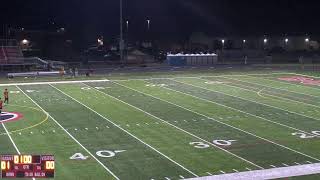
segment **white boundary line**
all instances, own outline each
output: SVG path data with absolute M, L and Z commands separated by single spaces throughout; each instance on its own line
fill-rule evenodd
M 176 106 L 186 110 L 193 113 L 197 114 L 203 117 L 205 117 L 212 120 L 213 121 L 217 122 L 224 125 L 242 132 L 246 134 L 248 134 L 257 138 L 268 142 L 281 147 L 288 150 L 292 151 L 299 154 L 320 162 L 320 159 L 318 159 L 300 152 L 292 149 L 283 145 L 279 144 L 264 138 L 256 135 L 254 134 L 241 129 L 228 124 L 215 119 L 205 115 L 192 110 L 179 105 L 162 99 L 146 93 L 139 91 L 121 84 L 118 85 L 120 85 L 127 88 L 146 95 L 162 101 Z
M 13 140 L 5 125 L 3 124 L 5 123 L 1 123 L 7 134 L 15 149 L 20 156 L 21 154 L 21 153 Z M 31 178 L 34 180 L 35 180 L 35 178 Z
M 90 82 L 106 82 L 110 80 L 104 79 L 101 80 L 90 80 L 74 81 L 60 81 L 44 82 L 38 82 L 22 83 L 12 83 L 4 84 L 0 84 L 0 88 L 2 86 L 17 86 L 34 85 L 41 85 L 58 84 L 71 84 L 75 83 Z
M 112 124 L 116 127 L 123 131 L 129 135 L 143 144 L 153 150 L 167 159 L 175 164 L 188 172 L 196 177 L 200 177 L 198 175 L 186 168 L 177 162 L 173 160 L 169 157 L 159 151 L 150 145 L 146 143 L 137 137 L 121 127 L 99 113 L 81 102 L 69 95 L 64 92 L 56 87 L 50 84 L 49 85 L 61 93 L 78 103 L 85 107 L 89 110 L 93 112 L 99 116 Z
M 21 87 L 15 86 L 28 98 L 37 106 L 53 120 L 62 130 L 66 133 L 78 144 L 92 157 L 108 172 L 112 175 L 115 179 L 120 180 L 115 174 L 100 161 L 85 147 L 73 136 L 57 121 L 47 112 L 37 103 L 28 95 L 20 88 Z
M 311 175 L 320 173 L 320 163 L 316 163 L 318 164 L 311 164 L 301 165 L 286 167 L 268 169 L 262 170 L 258 170 L 246 172 L 234 173 L 218 175 L 202 177 L 198 178 L 191 178 L 187 180 L 259 180 L 278 179 L 299 176 Z
M 103 79 L 99 80 L 88 80 L 70 81 L 50 81 L 38 82 L 20 83 L 12 83 L 0 84 L 0 88 L 2 86 L 15 86 L 34 85 L 41 85 L 58 84 L 62 84 L 77 83 L 96 82 L 106 82 L 111 81 L 108 79 Z M 162 77 L 157 78 L 153 78 L 141 79 L 137 78 L 122 80 L 112 80 L 115 81 L 123 81 L 142 80 L 146 80 L 159 79 L 163 79 L 182 78 L 190 78 L 209 77 L 220 77 L 227 76 L 225 75 L 219 75 L 215 76 L 189 76 L 191 77 L 185 76 L 178 76 L 166 77 L 160 78 Z M 248 74 L 232 75 L 226 75 L 228 76 L 240 76 L 257 75 L 264 75 L 283 74 L 293 74 L 291 73 L 271 73 L 269 74 Z
M 252 165 L 261 169 L 263 169 L 264 168 L 252 162 L 237 155 L 218 146 L 202 138 L 187 131 L 168 122 L 154 115 L 139 108 L 126 102 L 119 99 L 104 92 L 97 89 L 94 89 L 97 91 L 120 102 L 121 102 L 142 112 L 148 115 L 165 123 L 187 134 L 191 136 L 207 143 L 225 152 L 242 160 Z M 92 86 L 85 84 L 86 86 L 91 87 L 93 87 Z M 120 85 L 118 86 L 122 86 L 120 84 L 113 82 L 114 83 Z

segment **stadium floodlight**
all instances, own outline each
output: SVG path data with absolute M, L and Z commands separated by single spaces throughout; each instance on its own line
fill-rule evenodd
M 309 42 L 309 38 L 306 38 L 305 41 L 307 44 Z
M 244 38 L 243 43 L 246 43 L 246 40 Z
M 288 43 L 289 41 L 289 39 L 287 37 L 285 40 L 285 43 Z
M 225 42 L 225 40 L 223 39 L 221 41 L 223 45 Z
M 129 21 L 127 19 L 126 23 L 127 31 L 129 28 Z
M 148 18 L 147 22 L 148 26 L 148 31 L 150 28 L 150 24 L 151 22 Z
M 265 44 L 268 42 L 268 39 L 264 38 L 266 39 L 263 40 Z
M 30 42 L 26 39 L 24 39 L 21 41 L 23 45 L 28 45 L 29 43 Z
M 103 43 L 103 39 L 98 38 L 97 41 L 100 46 L 103 46 L 104 42 Z

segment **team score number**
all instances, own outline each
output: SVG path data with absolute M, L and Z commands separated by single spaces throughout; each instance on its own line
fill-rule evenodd
M 235 140 L 214 140 L 212 143 L 219 146 L 231 146 L 233 142 L 237 141 Z M 201 142 L 190 142 L 189 144 L 194 146 L 196 148 L 201 149 L 205 149 L 210 147 L 211 146 L 207 143 Z
M 298 136 L 302 139 L 309 139 L 313 138 L 320 137 L 320 131 L 312 131 L 312 132 L 308 134 L 306 133 L 300 132 L 292 133 L 292 135 L 297 136 Z
M 54 170 L 55 168 L 55 162 L 53 161 L 46 161 L 45 165 L 45 169 L 48 170 Z
M 9 161 L 1 161 L 1 170 L 10 170 L 11 166 Z

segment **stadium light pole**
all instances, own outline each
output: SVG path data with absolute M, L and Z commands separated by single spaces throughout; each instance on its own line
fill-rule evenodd
M 120 40 L 119 44 L 120 56 L 120 61 L 123 62 L 124 58 L 124 49 L 123 44 L 124 46 L 123 41 L 123 0 L 120 0 Z
M 151 23 L 150 19 L 147 20 L 147 24 L 148 32 L 150 29 L 150 21 Z

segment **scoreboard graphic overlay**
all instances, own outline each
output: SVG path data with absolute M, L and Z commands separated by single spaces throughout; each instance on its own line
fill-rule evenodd
M 55 160 L 53 155 L 0 155 L 1 169 L 1 174 L 0 178 L 54 178 L 55 166 Z

